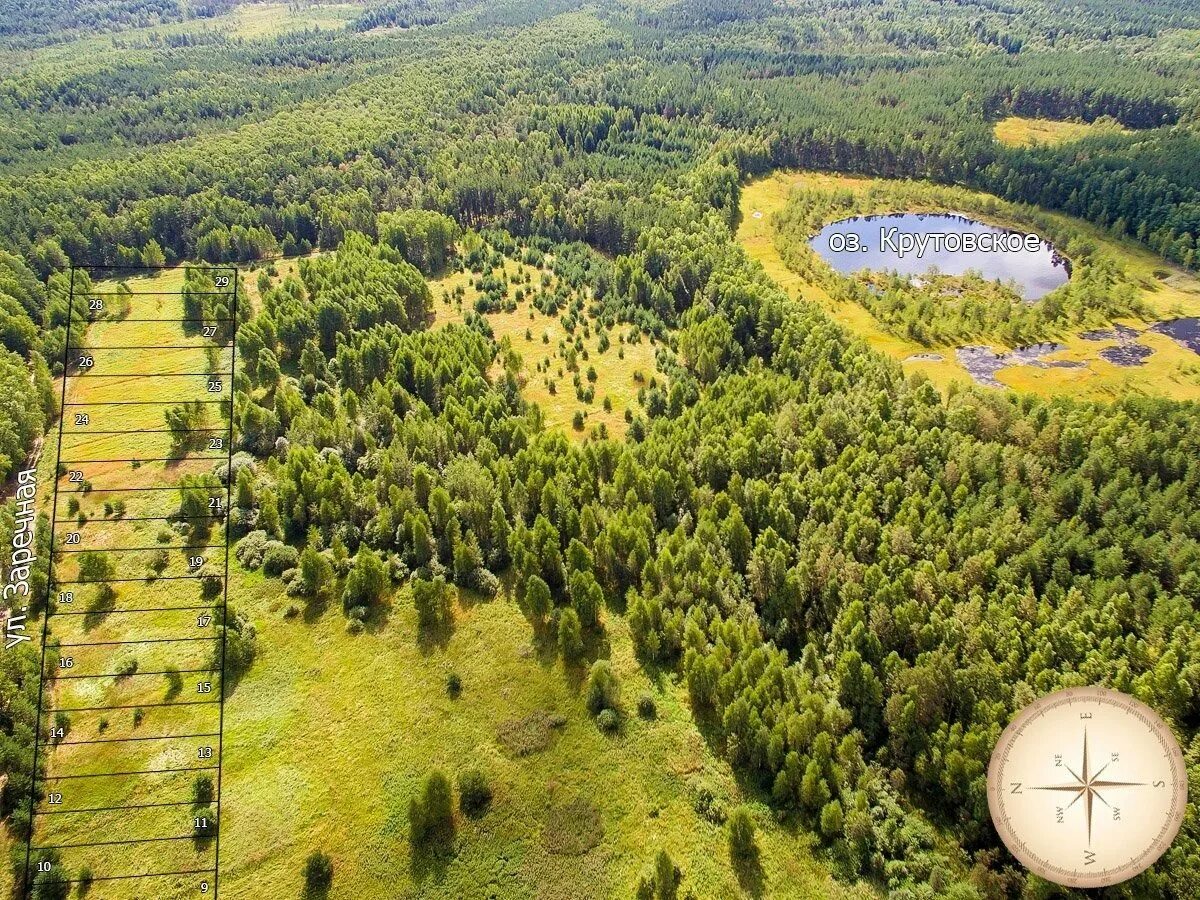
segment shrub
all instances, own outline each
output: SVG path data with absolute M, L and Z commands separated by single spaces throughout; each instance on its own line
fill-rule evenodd
M 211 600 L 220 595 L 224 586 L 224 577 L 222 573 L 214 568 L 205 566 L 199 574 L 199 578 L 201 586 L 201 594 L 204 599 Z
M 483 772 L 477 769 L 468 769 L 460 774 L 459 779 L 460 807 L 465 814 L 474 815 L 483 811 L 492 800 L 492 791 L 486 777 Z
M 164 549 L 160 548 L 151 553 L 149 565 L 151 572 L 156 576 L 160 576 L 167 567 L 169 563 L 169 553 Z
M 333 565 L 328 556 L 309 543 L 300 555 L 298 567 L 298 576 L 289 586 L 289 591 L 294 590 L 297 595 L 311 597 L 323 603 L 331 597 L 336 578 Z
M 423 628 L 438 630 L 449 627 L 452 620 L 452 604 L 453 590 L 442 575 L 430 580 L 413 577 L 412 584 L 413 601 L 417 612 L 419 625 Z
M 495 597 L 499 593 L 500 583 L 499 578 L 486 568 L 479 568 L 474 572 L 472 585 L 477 592 L 483 596 L 489 598 Z
M 579 659 L 583 651 L 580 620 L 578 615 L 573 608 L 568 607 L 559 615 L 558 632 L 558 646 L 565 661 L 572 662 Z
M 552 609 L 553 602 L 549 587 L 539 575 L 533 574 L 527 580 L 525 586 L 525 601 L 532 617 L 539 623 L 543 622 Z
M 587 685 L 587 706 L 590 712 L 597 716 L 602 710 L 611 710 L 615 712 L 619 708 L 620 692 L 619 681 L 608 660 L 597 660 L 590 668 Z
M 390 582 L 388 575 L 382 560 L 377 553 L 364 545 L 356 555 L 353 566 L 347 579 L 343 595 L 343 608 L 347 612 L 356 607 L 371 607 L 381 602 L 386 595 Z
M 709 786 L 701 786 L 698 791 L 694 806 L 697 813 L 706 820 L 716 825 L 723 825 L 727 819 L 727 814 L 724 802 L 718 798 Z
M 619 720 L 617 714 L 611 709 L 602 709 L 596 718 L 598 727 L 603 731 L 610 733 L 615 732 L 619 725 Z
M 447 693 L 452 698 L 456 698 L 460 696 L 462 689 L 462 681 L 460 676 L 455 672 L 450 672 L 447 677 Z
M 297 567 L 299 556 L 297 549 L 277 541 L 270 541 L 265 545 L 262 557 L 262 567 L 265 574 L 275 577 L 281 576 L 285 571 Z
M 223 633 L 224 641 L 223 652 L 219 642 L 214 650 L 211 660 L 211 665 L 214 671 L 223 671 L 223 675 L 231 682 L 236 682 L 250 667 L 256 655 L 256 630 L 249 619 L 231 607 L 218 605 L 212 609 L 219 636 Z
M 756 852 L 754 822 L 748 810 L 744 806 L 740 806 L 732 812 L 728 822 L 730 851 L 735 859 L 748 859 L 753 857 Z
M 173 667 L 168 667 L 165 673 L 165 677 L 167 682 L 167 689 L 164 699 L 168 701 L 176 697 L 182 692 L 183 686 L 183 679 L 181 674 L 177 668 Z
M 192 787 L 192 801 L 194 807 L 208 807 L 213 803 L 215 796 L 215 791 L 212 777 L 205 774 L 195 776 Z
M 826 838 L 833 839 L 840 837 L 844 826 L 844 816 L 840 802 L 835 799 L 827 803 L 822 810 L 820 818 L 820 828 L 822 833 Z

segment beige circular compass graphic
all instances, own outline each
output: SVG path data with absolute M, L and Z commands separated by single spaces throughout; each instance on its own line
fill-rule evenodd
M 1024 708 L 1004 731 L 992 755 L 988 773 L 988 799 L 993 823 L 1008 849 L 1026 868 L 1046 879 L 1068 887 L 1087 888 L 1109 886 L 1132 878 L 1156 862 L 1178 833 L 1187 804 L 1187 774 L 1182 753 L 1169 728 L 1153 710 L 1126 694 L 1102 688 L 1071 688 L 1048 695 Z

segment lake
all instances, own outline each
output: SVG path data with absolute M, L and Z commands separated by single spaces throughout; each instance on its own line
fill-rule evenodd
M 809 243 L 814 250 L 837 271 L 847 275 L 862 270 L 895 271 L 903 275 L 920 276 L 935 267 L 941 274 L 962 275 L 971 270 L 981 273 L 985 279 L 1015 282 L 1026 301 L 1036 301 L 1069 280 L 1069 263 L 1048 243 L 1037 238 L 995 227 L 957 214 L 902 214 L 850 218 L 825 226 Z

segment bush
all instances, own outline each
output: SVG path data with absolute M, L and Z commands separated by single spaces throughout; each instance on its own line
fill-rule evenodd
M 486 568 L 478 568 L 473 574 L 472 586 L 478 593 L 487 598 L 493 598 L 499 593 L 500 583 L 499 578 Z
M 199 574 L 202 598 L 210 601 L 220 595 L 224 586 L 224 577 L 222 572 L 212 567 L 205 566 Z
M 169 564 L 169 555 L 167 551 L 160 548 L 151 553 L 149 565 L 151 572 L 156 576 L 160 576 Z
M 615 732 L 619 726 L 619 719 L 616 713 L 611 709 L 602 709 L 595 719 L 599 728 L 603 731 L 609 733 Z
M 275 577 L 281 576 L 285 571 L 297 567 L 299 556 L 297 549 L 277 541 L 270 541 L 265 546 L 262 558 L 262 567 L 265 574 Z
M 748 859 L 753 857 L 756 853 L 754 822 L 748 810 L 744 806 L 740 806 L 733 811 L 729 819 L 729 841 L 730 851 L 735 859 Z
M 718 798 L 709 786 L 701 786 L 698 791 L 694 806 L 697 813 L 706 820 L 716 825 L 722 825 L 728 820 L 724 802 Z
M 558 630 L 558 643 L 560 651 L 565 661 L 573 662 L 579 659 L 583 651 L 580 621 L 577 613 L 572 607 L 565 608 L 559 617 Z
M 844 824 L 844 817 L 842 807 L 839 801 L 835 799 L 828 802 L 822 810 L 820 818 L 820 828 L 822 833 L 826 838 L 835 839 L 842 835 Z
M 657 713 L 656 704 L 652 696 L 647 693 L 642 693 L 639 697 L 637 703 L 638 714 L 645 719 L 654 719 Z
M 343 607 L 346 612 L 356 607 L 371 607 L 383 601 L 391 582 L 383 562 L 377 553 L 368 547 L 362 546 L 356 555 L 353 566 L 347 579 L 343 595 Z
M 605 710 L 617 711 L 620 699 L 620 688 L 619 681 L 608 660 L 596 660 L 590 669 L 587 685 L 587 707 L 592 714 L 596 715 Z
M 37 851 L 32 863 L 46 862 L 50 864 L 49 870 L 34 875 L 31 896 L 37 900 L 67 900 L 70 890 L 70 881 L 64 878 L 64 867 L 59 853 L 54 848 L 42 851 Z
M 483 811 L 492 800 L 492 791 L 486 777 L 483 772 L 477 769 L 468 769 L 460 774 L 459 779 L 460 807 L 465 814 L 476 815 Z
M 412 595 L 420 626 L 427 629 L 438 630 L 449 627 L 452 620 L 452 605 L 453 589 L 440 574 L 431 580 L 412 578 Z
M 525 601 L 530 614 L 538 624 L 543 622 L 550 613 L 553 605 L 552 595 L 547 584 L 539 575 L 535 574 L 529 577 L 525 585 Z
M 192 789 L 192 799 L 194 807 L 207 807 L 211 805 L 215 798 L 215 792 L 213 780 L 209 775 L 197 775 L 193 782 Z
M 450 697 L 456 699 L 461 695 L 462 687 L 462 681 L 460 676 L 455 672 L 450 672 L 447 677 L 447 692 Z
M 248 570 L 258 569 L 262 564 L 267 545 L 271 543 L 265 531 L 257 530 L 248 533 L 236 546 L 235 555 L 239 562 Z
M 319 894 L 328 890 L 331 886 L 333 878 L 333 866 L 331 857 L 320 851 L 313 851 L 307 858 L 304 868 L 304 878 L 306 891 L 311 894 Z
M 232 607 L 218 605 L 213 608 L 214 619 L 218 629 L 218 635 L 224 634 L 224 646 L 223 653 L 219 642 L 211 657 L 211 665 L 214 671 L 223 672 L 223 676 L 233 684 L 249 669 L 256 655 L 256 631 L 253 624 L 247 618 Z

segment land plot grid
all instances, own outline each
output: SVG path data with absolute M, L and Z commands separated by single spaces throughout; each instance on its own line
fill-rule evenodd
M 233 382 L 238 299 L 238 272 L 227 266 L 148 269 L 81 267 L 72 270 L 51 516 L 52 557 L 41 634 L 41 685 L 29 809 L 31 826 L 19 896 L 153 897 L 158 898 L 216 897 L 219 883 L 222 743 L 233 423 Z

